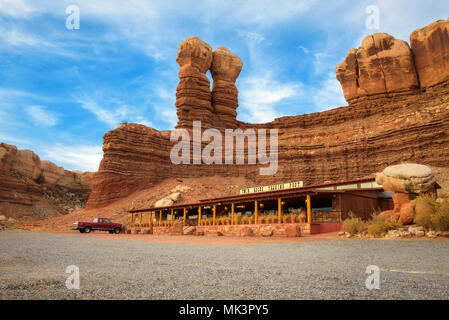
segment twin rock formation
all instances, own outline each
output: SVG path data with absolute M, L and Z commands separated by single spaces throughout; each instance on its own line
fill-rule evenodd
M 224 47 L 219 47 L 216 51 L 212 51 L 211 46 L 196 37 L 189 37 L 180 44 L 176 60 L 180 66 L 179 75 L 180 80 L 176 93 L 176 103 L 178 119 L 178 123 L 177 128 L 187 128 L 192 126 L 193 121 L 198 120 L 202 120 L 202 128 L 235 128 L 237 124 L 236 118 L 237 114 L 236 110 L 238 106 L 238 90 L 235 84 L 236 80 L 242 69 L 243 64 L 240 58 Z M 206 73 L 209 69 L 213 79 L 213 84 L 212 93 L 210 90 L 210 83 Z
M 345 60 L 337 66 L 336 71 L 337 77 L 342 86 L 345 98 L 350 104 L 371 97 L 390 96 L 415 92 L 419 89 L 425 89 L 449 80 L 449 20 L 440 20 L 413 32 L 410 37 L 411 48 L 406 41 L 396 39 L 390 35 L 383 33 L 374 34 L 366 37 L 359 48 L 350 50 Z
M 195 178 L 217 176 L 217 180 L 240 176 L 259 185 L 279 183 L 302 180 L 306 184 L 311 184 L 370 176 L 388 166 L 404 162 L 415 162 L 438 168 L 449 169 L 449 21 L 439 21 L 412 33 L 411 50 L 407 43 L 383 34 L 377 34 L 366 38 L 359 49 L 350 51 L 346 59 L 335 71 L 350 105 L 322 112 L 282 118 L 263 124 L 249 124 L 235 120 L 238 93 L 235 83 L 242 66 L 240 59 L 224 48 L 220 48 L 213 52 L 209 45 L 196 38 L 189 38 L 180 44 L 177 60 L 180 66 L 176 105 L 179 122 L 176 127 L 190 129 L 194 120 L 201 120 L 203 127 L 252 128 L 278 129 L 278 172 L 271 176 L 260 176 L 259 165 L 174 165 L 170 159 L 170 151 L 174 143 L 170 141 L 170 131 L 160 131 L 137 124 L 124 124 L 104 135 L 104 156 L 93 182 L 93 189 L 87 204 L 87 208 L 98 208 L 106 206 L 135 192 L 150 188 L 167 179 Z M 214 80 L 212 92 L 206 74 L 207 70 L 211 71 Z

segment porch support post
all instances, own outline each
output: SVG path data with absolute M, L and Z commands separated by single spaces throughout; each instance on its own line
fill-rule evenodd
M 235 208 L 235 204 L 233 202 L 231 205 L 231 224 L 235 224 L 234 217 Z
M 278 223 L 282 223 L 282 199 L 280 198 L 278 198 Z
M 174 217 L 174 212 L 172 208 L 171 210 L 171 225 L 173 225 Z
M 185 226 L 186 224 L 187 210 L 186 208 L 183 208 L 183 225 Z
M 217 224 L 216 223 L 216 205 L 213 205 L 213 225 Z
M 139 227 L 141 227 L 142 223 L 142 212 L 140 212 L 139 215 Z
M 202 225 L 201 224 L 201 217 L 202 209 L 200 205 L 198 208 L 198 226 Z
M 162 210 L 160 210 L 159 215 L 159 226 L 163 225 L 162 224 Z
M 259 201 L 255 200 L 255 224 L 258 224 L 258 202 Z
M 306 199 L 307 205 L 307 222 L 310 224 L 312 221 L 312 215 L 311 202 L 311 198 L 309 194 L 308 194 Z

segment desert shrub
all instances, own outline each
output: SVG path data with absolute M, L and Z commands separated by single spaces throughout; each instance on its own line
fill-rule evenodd
M 424 227 L 428 229 L 434 228 L 435 214 L 440 204 L 438 202 L 434 196 L 430 195 L 419 195 L 415 200 L 415 209 L 416 215 L 414 220 L 416 224 Z
M 343 225 L 343 230 L 348 233 L 352 235 L 354 235 L 363 231 L 365 227 L 365 223 L 359 218 L 355 216 L 351 211 L 348 218 L 344 220 Z
M 226 223 L 226 217 L 222 216 L 218 217 L 216 217 L 216 224 L 219 225 L 225 225 Z
M 203 218 L 202 221 L 202 225 L 212 225 L 213 221 L 214 220 L 210 217 L 206 217 L 208 218 Z
M 440 191 L 438 195 L 438 198 L 443 199 L 449 199 L 449 192 L 444 191 Z
M 258 217 L 258 221 L 260 224 L 264 224 L 269 223 L 269 216 L 267 214 L 263 214 Z
M 421 195 L 416 198 L 415 203 L 415 209 L 416 215 L 414 220 L 416 224 L 424 227 L 429 229 L 432 228 L 432 218 L 435 212 L 437 204 L 436 200 L 432 197 L 428 195 Z
M 431 212 L 426 212 L 415 216 L 415 217 L 414 221 L 417 225 L 422 226 L 428 229 L 431 229 L 432 227 L 432 217 L 435 215 Z
M 432 229 L 442 231 L 449 231 L 449 199 L 442 199 L 442 201 L 438 203 L 434 214 L 431 218 L 431 225 Z
M 385 216 L 381 216 L 375 213 L 374 213 L 369 221 L 368 220 L 366 224 L 367 226 L 367 231 L 370 235 L 377 236 L 381 235 L 389 231 L 389 230 L 393 230 L 398 228 L 402 226 L 402 224 L 398 221 L 389 218 Z

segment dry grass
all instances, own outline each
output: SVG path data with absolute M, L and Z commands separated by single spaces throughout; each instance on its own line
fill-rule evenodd
M 449 199 L 443 199 L 439 204 L 436 209 L 435 215 L 432 218 L 432 225 L 435 230 L 442 231 L 449 231 Z
M 416 198 L 416 205 L 426 209 L 416 215 L 415 219 L 415 223 L 428 229 L 436 230 L 441 231 L 449 231 L 449 198 L 444 196 L 437 199 L 435 197 L 428 195 L 423 195 Z
M 415 200 L 416 208 L 420 207 L 419 214 L 416 215 L 414 219 L 415 223 L 428 229 L 432 229 L 433 225 L 432 222 L 432 218 L 435 214 L 438 203 L 434 197 L 429 195 L 419 195 Z
M 390 230 L 398 229 L 398 228 L 402 227 L 402 224 L 398 221 L 390 219 L 384 216 L 378 216 L 380 215 L 374 213 L 369 221 L 368 220 L 366 224 L 367 226 L 367 231 L 370 235 L 377 236 L 381 236 L 381 235 L 386 233 Z
M 349 214 L 349 218 L 345 219 L 343 223 L 343 230 L 351 235 L 354 235 L 363 232 L 365 228 L 365 224 L 361 219 L 357 217 L 351 212 Z

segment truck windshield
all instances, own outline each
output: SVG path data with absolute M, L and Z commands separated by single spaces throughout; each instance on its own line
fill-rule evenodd
M 93 221 L 95 223 L 99 222 L 98 221 L 98 218 L 94 218 Z

